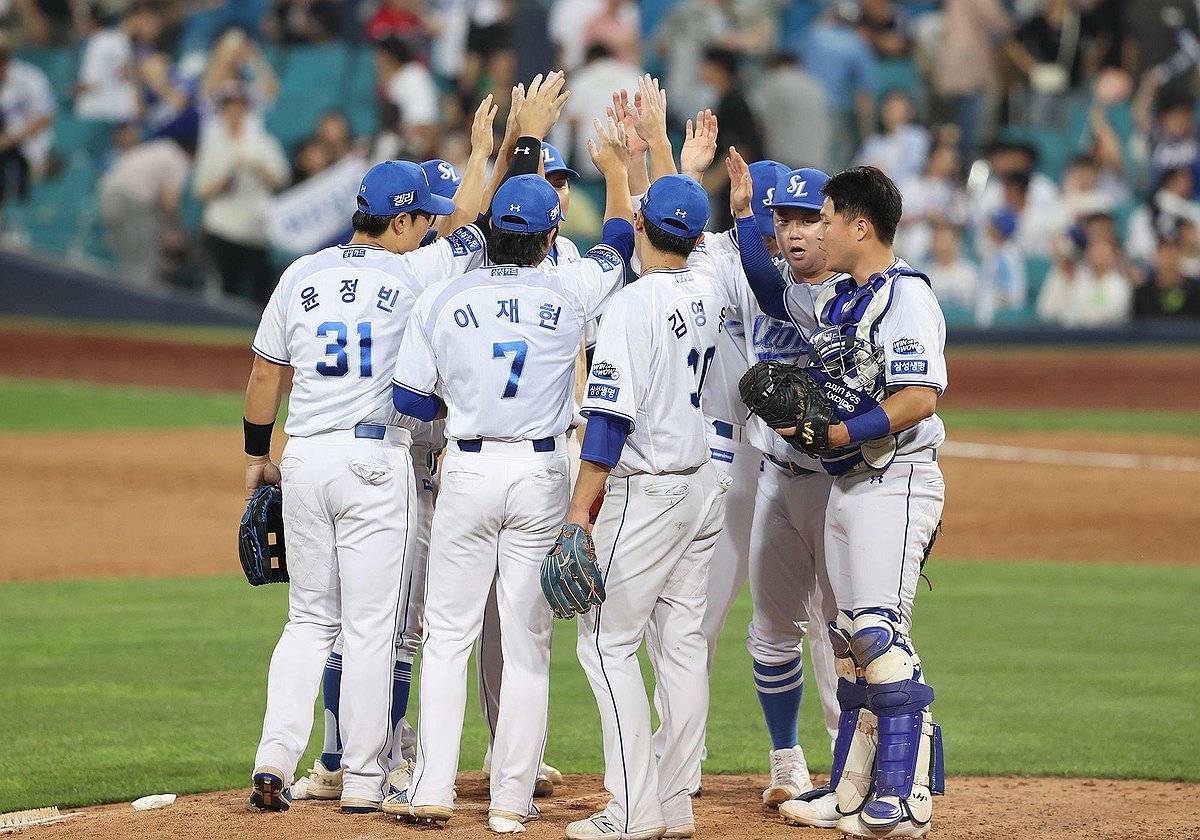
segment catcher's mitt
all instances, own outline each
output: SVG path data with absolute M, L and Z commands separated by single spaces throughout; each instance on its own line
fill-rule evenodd
M 774 430 L 796 426 L 797 434 L 785 438 L 794 448 L 812 455 L 819 455 L 829 450 L 828 435 L 829 427 L 834 421 L 834 412 L 831 402 L 810 374 L 798 366 L 774 360 L 757 362 L 740 379 L 738 386 L 742 400 L 752 413 L 760 417 Z
M 590 535 L 578 525 L 568 524 L 562 527 L 554 545 L 548 552 L 542 563 L 540 580 L 543 593 L 555 617 L 565 619 L 588 612 L 591 607 L 601 605 L 606 596 L 602 577 L 597 563 L 594 543 Z
M 242 567 L 249 583 L 254 586 L 289 581 L 286 562 L 282 513 L 282 491 L 277 485 L 267 485 L 256 490 L 250 499 L 238 530 L 239 556 Z

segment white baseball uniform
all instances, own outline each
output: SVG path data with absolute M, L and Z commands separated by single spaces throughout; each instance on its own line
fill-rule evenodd
M 467 659 L 481 628 L 488 591 L 496 581 L 504 670 L 491 765 L 491 808 L 520 815 L 529 814 L 546 733 L 552 617 L 540 589 L 540 564 L 566 514 L 570 489 L 565 434 L 573 416 L 574 363 L 584 325 L 624 278 L 624 261 L 614 248 L 601 243 L 579 262 L 549 269 L 508 266 L 488 266 L 430 288 L 417 302 L 397 362 L 395 384 L 421 395 L 439 391 L 447 407 L 447 445 L 438 505 L 434 515 L 426 594 L 426 633 L 421 666 L 421 713 L 417 765 L 408 801 L 415 806 L 453 806 L 465 701 Z
M 397 414 L 391 404 L 390 375 L 413 302 L 430 281 L 474 268 L 484 257 L 484 239 L 479 229 L 469 225 L 432 245 L 401 256 L 366 245 L 336 246 L 299 259 L 285 271 L 264 312 L 252 349 L 264 360 L 295 368 L 286 427 L 289 438 L 281 459 L 285 535 L 290 577 L 288 621 L 270 662 L 266 716 L 255 765 L 279 768 L 289 786 L 311 731 L 313 707 L 325 662 L 340 629 L 345 634 L 342 727 L 345 736 L 343 797 L 381 800 L 392 733 L 390 719 L 391 674 L 399 630 L 404 560 L 415 504 L 410 446 L 412 421 Z
M 607 593 L 605 604 L 580 617 L 577 652 L 596 697 L 602 723 L 605 758 L 605 786 L 612 796 L 604 812 L 621 833 L 693 825 L 691 794 L 698 785 L 708 703 L 707 646 L 702 627 L 706 599 L 708 566 L 723 522 L 726 482 L 712 466 L 699 401 L 717 349 L 730 302 L 714 282 L 687 269 L 650 272 L 610 299 L 600 329 L 582 411 L 586 415 L 607 414 L 633 426 L 606 486 L 606 494 L 593 534 Z M 663 710 L 664 748 L 657 762 L 652 748 L 650 707 L 636 655 L 645 637 Z

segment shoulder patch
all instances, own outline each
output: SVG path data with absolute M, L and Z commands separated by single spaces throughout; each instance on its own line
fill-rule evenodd
M 926 360 L 920 359 L 910 359 L 906 360 L 892 360 L 890 369 L 892 375 L 906 375 L 911 374 L 922 375 L 926 375 L 928 367 Z
M 463 226 L 451 233 L 447 238 L 454 256 L 458 257 L 465 256 L 469 253 L 478 251 L 483 248 L 483 242 L 474 228 L 467 226 Z
M 925 350 L 924 346 L 918 341 L 911 338 L 903 337 L 894 342 L 892 348 L 893 352 L 897 355 L 916 355 L 923 354 Z
M 605 246 L 597 246 L 587 252 L 586 257 L 597 262 L 602 270 L 606 272 L 619 268 L 622 264 L 620 257 L 612 248 Z
M 619 381 L 619 373 L 617 369 L 613 364 L 606 361 L 600 361 L 593 364 L 591 371 L 591 376 L 597 379 L 612 381 Z

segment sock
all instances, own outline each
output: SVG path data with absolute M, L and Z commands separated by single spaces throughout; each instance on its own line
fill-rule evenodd
M 340 696 L 342 673 L 342 655 L 332 651 L 327 660 L 323 675 L 323 699 L 325 711 L 324 743 L 320 761 L 332 773 L 341 767 L 342 745 L 339 728 Z
M 401 747 L 401 739 L 400 726 L 407 713 L 412 677 L 412 661 L 397 660 L 394 665 L 393 674 L 391 712 L 391 723 L 393 734 L 393 745 L 390 754 L 392 758 L 390 766 L 396 766 L 399 762 L 394 759 Z
M 800 656 L 790 662 L 782 665 L 766 665 L 755 661 L 753 665 L 755 686 L 771 741 L 773 750 L 787 749 L 798 745 L 798 720 L 804 685 L 803 660 Z

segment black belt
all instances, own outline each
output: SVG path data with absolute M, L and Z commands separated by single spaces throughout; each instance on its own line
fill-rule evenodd
M 460 451 L 471 453 L 476 453 L 481 452 L 484 440 L 483 438 L 477 438 L 475 439 L 461 439 L 456 442 Z M 535 452 L 551 452 L 555 450 L 556 442 L 555 437 L 545 437 L 547 438 L 536 439 L 528 441 Z
M 792 462 L 779 459 L 769 454 L 765 454 L 765 458 L 773 464 L 795 476 L 805 476 L 813 474 L 818 471 L 803 468 Z

